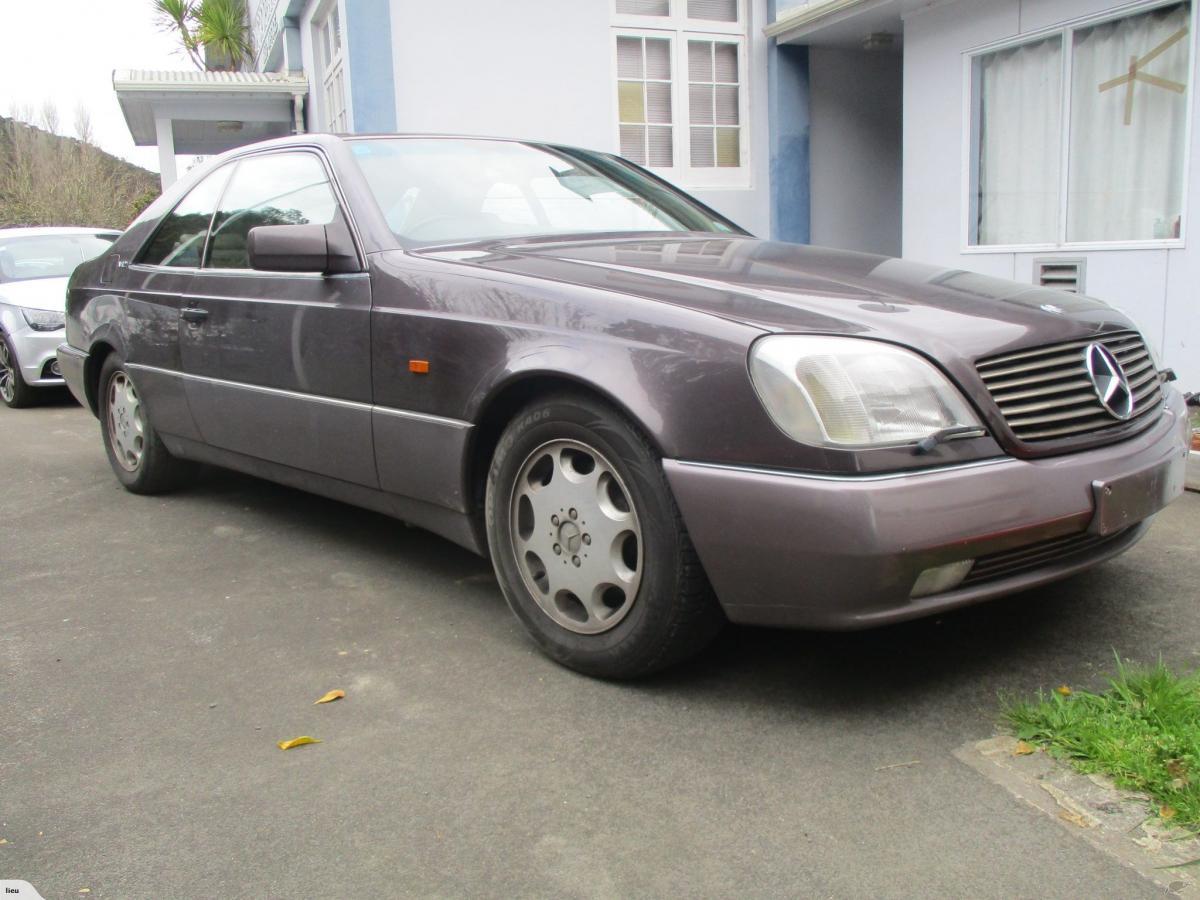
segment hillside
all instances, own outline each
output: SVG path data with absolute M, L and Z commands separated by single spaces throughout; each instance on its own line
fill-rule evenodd
M 157 175 L 105 152 L 91 143 L 55 134 L 10 118 L 0 116 L 0 227 L 19 225 L 65 225 L 122 228 L 159 194 L 159 179 Z

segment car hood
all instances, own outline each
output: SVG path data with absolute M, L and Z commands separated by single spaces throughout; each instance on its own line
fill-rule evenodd
M 425 250 L 423 254 L 485 268 L 641 296 L 728 319 L 771 332 L 815 332 L 874 337 L 912 346 L 935 358 L 975 358 L 1022 347 L 1086 337 L 1107 330 L 1132 327 L 1130 321 L 1118 311 L 1093 299 L 955 269 L 945 269 L 894 258 L 741 237 L 685 236 L 491 242 L 466 249 Z
M 51 311 L 64 311 L 68 277 L 55 277 L 0 283 L 0 301 L 21 307 Z

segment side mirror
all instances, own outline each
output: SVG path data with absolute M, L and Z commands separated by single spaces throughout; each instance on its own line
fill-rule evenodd
M 358 256 L 346 225 L 339 220 L 328 225 L 305 224 L 297 225 L 267 225 L 250 228 L 247 238 L 247 249 L 251 269 L 265 271 L 340 274 L 360 271 Z

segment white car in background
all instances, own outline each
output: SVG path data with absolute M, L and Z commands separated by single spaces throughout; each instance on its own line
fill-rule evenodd
M 1193 431 L 1186 473 L 1186 485 L 1189 490 L 1200 492 L 1200 398 L 1193 396 L 1189 401 L 1190 412 Z
M 35 401 L 38 388 L 63 385 L 55 355 L 58 345 L 64 341 L 64 312 L 67 281 L 77 265 L 97 256 L 109 248 L 121 232 L 107 229 L 52 227 L 0 228 L 0 399 L 9 407 L 25 407 Z

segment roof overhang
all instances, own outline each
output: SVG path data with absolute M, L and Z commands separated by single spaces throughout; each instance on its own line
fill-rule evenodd
M 889 34 L 899 41 L 903 31 L 903 17 L 915 10 L 940 4 L 946 0 L 813 0 L 809 3 L 784 11 L 763 32 L 781 44 L 862 48 L 872 35 Z
M 130 132 L 137 146 L 153 146 L 158 143 L 157 120 L 170 121 L 174 139 L 174 153 L 187 155 L 211 155 L 253 142 L 292 133 L 297 121 L 296 103 L 308 93 L 308 82 L 303 76 L 276 73 L 176 71 L 113 71 L 113 86 Z

